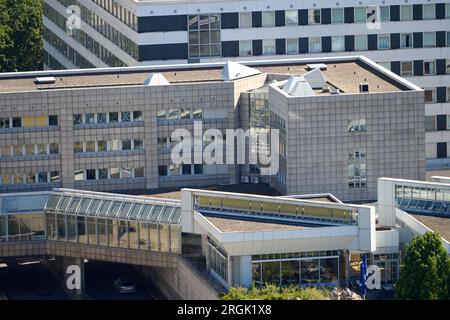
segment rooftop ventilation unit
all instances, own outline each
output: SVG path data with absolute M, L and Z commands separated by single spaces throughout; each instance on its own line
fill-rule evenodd
M 229 61 L 225 64 L 225 65 L 222 70 L 222 80 L 225 81 L 230 81 L 256 75 L 261 73 L 259 70 L 252 68 L 246 66 L 235 62 Z
M 313 90 L 308 82 L 303 76 L 291 76 L 284 85 L 282 89 L 285 92 L 291 96 L 302 97 L 315 96 L 315 94 Z
M 170 82 L 160 73 L 150 73 L 145 80 L 143 84 L 145 86 L 155 86 L 166 85 L 170 85 Z
M 56 78 L 52 77 L 37 77 L 34 82 L 36 83 L 34 84 L 54 84 L 56 82 Z
M 325 84 L 326 86 L 326 80 L 323 74 L 320 70 L 320 69 L 317 68 L 310 71 L 303 75 L 305 79 L 313 89 L 322 89 Z
M 322 92 L 329 92 L 330 89 L 329 88 L 328 84 L 325 84 L 322 88 Z
M 336 95 L 340 94 L 340 89 L 336 88 L 332 88 L 331 90 L 330 88 L 330 93 L 334 95 Z
M 369 84 L 367 83 L 360 83 L 359 86 L 359 90 L 361 93 L 365 93 L 369 92 Z
M 313 70 L 311 69 L 327 70 L 327 65 L 322 63 L 317 63 L 319 64 L 307 64 L 307 69 Z

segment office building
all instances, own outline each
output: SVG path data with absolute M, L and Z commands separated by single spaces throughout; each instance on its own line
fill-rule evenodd
M 269 183 L 282 194 L 298 194 L 330 192 L 344 200 L 363 200 L 376 199 L 377 177 L 389 176 L 411 179 L 425 179 L 424 113 L 423 90 L 364 57 L 337 57 L 332 59 L 303 59 L 248 62 L 247 66 L 231 62 L 227 63 L 57 71 L 4 74 L 0 75 L 0 177 L 0 190 L 5 192 L 40 190 L 58 187 L 107 191 L 123 191 L 237 183 Z M 273 157 L 280 165 L 269 175 L 264 175 L 259 164 L 239 164 L 235 154 L 231 164 L 196 162 L 194 158 L 177 165 L 171 158 L 173 149 L 182 141 L 171 134 L 177 129 L 186 129 L 195 139 L 195 124 L 201 124 L 200 140 L 192 146 L 203 152 L 215 139 L 202 136 L 208 129 L 215 129 L 226 135 L 226 130 L 249 129 L 261 133 L 268 130 L 279 130 L 279 144 L 273 136 Z M 255 144 L 246 149 L 253 152 Z
M 366 3 L 360 1 L 346 0 L 332 3 L 324 0 L 299 2 L 259 0 L 247 1 L 147 1 L 85 0 L 45 0 L 44 11 L 44 28 L 45 68 L 55 69 L 84 67 L 128 66 L 198 62 L 217 62 L 229 59 L 238 60 L 310 57 L 347 55 L 364 55 L 414 83 L 425 90 L 426 110 L 426 155 L 427 175 L 448 175 L 450 162 L 449 148 L 450 110 L 450 2 L 417 0 L 409 1 L 397 0 L 389 1 L 377 0 Z M 73 36 L 66 35 L 66 21 L 69 14 L 65 9 L 70 5 L 79 5 L 82 22 L 80 30 L 73 30 Z M 371 24 L 373 6 L 378 6 L 378 24 Z

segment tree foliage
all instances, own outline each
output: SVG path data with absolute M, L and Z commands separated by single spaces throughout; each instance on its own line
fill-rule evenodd
M 400 299 L 415 299 L 424 300 L 445 299 L 449 297 L 448 292 L 450 288 L 449 284 L 450 274 L 450 260 L 447 252 L 443 246 L 439 234 L 429 232 L 416 237 L 406 247 L 399 279 L 395 285 L 396 296 Z
M 42 69 L 43 61 L 42 18 L 42 0 L 0 0 L 0 72 L 33 71 Z
M 254 287 L 249 289 L 240 287 L 232 287 L 226 294 L 222 296 L 222 300 L 331 300 L 331 294 L 329 290 L 310 287 L 311 288 L 287 287 L 282 288 L 272 284 L 269 284 L 260 288 Z

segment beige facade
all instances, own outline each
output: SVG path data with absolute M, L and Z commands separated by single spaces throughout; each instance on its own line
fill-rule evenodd
M 251 72 L 238 64 L 210 64 L 143 67 L 95 70 L 76 70 L 0 75 L 0 192 L 42 190 L 58 187 L 108 191 L 133 191 L 164 188 L 194 187 L 247 181 L 251 183 L 268 182 L 282 194 L 317 193 L 330 192 L 344 200 L 370 200 L 376 198 L 376 178 L 383 176 L 423 179 L 425 175 L 424 118 L 423 90 L 363 57 L 329 58 L 248 62 Z M 219 129 L 224 135 L 226 129 L 278 129 L 280 134 L 279 151 L 279 170 L 271 176 L 262 176 L 253 180 L 248 178 L 260 174 L 249 165 L 229 164 L 198 164 L 192 159 L 190 164 L 175 165 L 171 159 L 172 148 L 180 142 L 170 138 L 175 129 L 186 129 L 194 137 L 194 123 L 201 123 L 203 132 L 208 129 Z M 322 71 L 328 86 L 341 89 L 339 94 L 324 93 L 316 89 L 312 97 L 289 96 L 280 88 L 289 77 L 307 74 L 310 63 L 322 63 L 330 66 Z M 166 82 L 153 85 L 143 85 L 150 74 L 165 78 Z M 370 85 L 370 93 L 361 93 L 358 85 L 365 82 Z M 49 83 L 39 83 L 38 77 L 56 77 Z M 265 114 L 261 128 L 257 123 L 259 114 Z M 209 141 L 203 141 L 203 149 Z

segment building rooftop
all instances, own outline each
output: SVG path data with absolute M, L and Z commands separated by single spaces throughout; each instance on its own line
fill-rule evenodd
M 141 86 L 151 73 L 159 73 L 172 84 L 222 81 L 222 71 L 226 63 L 201 63 L 199 64 L 188 64 L 157 66 L 147 66 L 115 68 L 81 69 L 71 70 L 7 73 L 0 74 L 0 92 L 14 92 L 48 90 L 106 87 L 133 86 Z M 415 90 L 419 88 L 385 69 L 365 57 L 335 57 L 329 58 L 293 59 L 262 61 L 240 62 L 239 63 L 258 70 L 262 73 L 292 75 L 302 75 L 310 71 L 308 64 L 320 62 L 327 65 L 327 70 L 321 70 L 327 82 L 333 87 L 340 89 L 341 93 L 359 93 L 359 83 L 369 83 L 371 92 L 392 92 L 406 90 Z M 54 76 L 54 82 L 48 82 L 38 83 L 37 78 L 48 78 Z
M 412 214 L 409 213 L 410 215 L 430 229 L 435 232 L 440 233 L 441 237 L 448 241 L 450 241 L 450 217 L 442 217 L 426 215 Z
M 249 232 L 256 231 L 286 230 L 294 230 L 304 229 L 308 227 L 298 225 L 292 225 L 284 223 L 268 222 L 249 220 L 240 219 L 235 217 L 220 217 L 206 216 L 204 215 L 206 219 L 220 231 L 223 232 L 241 232 L 245 231 Z

